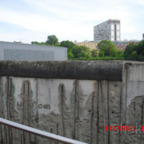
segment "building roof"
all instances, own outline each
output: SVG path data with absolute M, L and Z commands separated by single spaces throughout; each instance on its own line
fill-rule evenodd
M 32 44 L 27 44 L 16 42 L 6 42 L 0 41 L 0 48 L 11 48 L 18 49 L 16 48 L 21 49 L 19 48 L 24 49 L 39 49 L 37 50 L 42 49 L 40 50 L 45 49 L 60 49 L 58 48 L 68 49 L 64 47 L 49 46 L 42 45 Z
M 104 23 L 113 22 L 119 22 L 120 24 L 120 20 L 116 19 L 111 19 L 107 20 L 94 26 L 94 27 L 97 26 L 98 26 Z

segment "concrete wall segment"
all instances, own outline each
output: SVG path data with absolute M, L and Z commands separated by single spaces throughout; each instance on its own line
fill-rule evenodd
M 142 123 L 144 118 L 144 93 L 143 86 L 144 88 L 143 73 L 143 62 L 134 62 L 130 61 L 124 62 L 117 61 L 113 62 L 109 61 L 104 61 L 88 62 L 84 61 L 80 62 L 72 62 L 74 61 L 67 62 L 35 62 L 31 63 L 27 62 L 0 62 L 0 117 L 1 117 L 39 129 L 82 141 L 92 144 L 122 144 L 133 143 L 142 144 L 144 140 L 143 136 L 139 134 L 128 134 L 105 130 L 105 126 L 120 125 L 120 124 L 127 125 L 138 123 Z M 56 142 L 38 137 L 33 135 L 3 126 L 0 126 L 0 141 L 7 144 L 18 144 L 25 139 L 25 144 L 31 143 L 35 144 L 39 144 L 43 143 L 48 144 L 55 144 Z
M 5 61 L 1 61 L 0 64 L 0 76 L 11 76 L 22 77 L 41 78 L 45 78 L 64 79 L 70 79 L 99 80 L 122 80 L 122 62 L 120 61 L 114 61 L 116 62 L 110 61 L 106 62 L 106 61 L 60 61 L 53 62 L 49 61 L 45 62 L 40 61 L 36 62 L 29 62 L 23 61 L 25 62 L 20 61 L 20 62 Z

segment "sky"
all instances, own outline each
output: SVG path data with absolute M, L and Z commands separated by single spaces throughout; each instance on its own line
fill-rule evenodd
M 67 40 L 81 42 L 86 40 L 93 41 L 93 30 L 94 26 L 105 21 L 109 19 L 117 19 L 121 21 L 121 40 L 142 40 L 142 33 L 144 33 L 144 0 L 0 0 L 0 41 L 7 41 L 11 42 L 16 41 L 20 41 L 26 43 L 30 43 L 33 41 L 44 42 L 47 40 L 47 36 L 52 35 L 56 35 L 59 41 Z

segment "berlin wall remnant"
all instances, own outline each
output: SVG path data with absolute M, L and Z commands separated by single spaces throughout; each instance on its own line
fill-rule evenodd
M 122 144 L 133 143 L 142 144 L 144 141 L 143 131 L 139 130 L 143 124 L 144 114 L 144 63 L 140 62 L 112 61 L 94 61 L 90 62 L 86 61 L 40 62 L 20 62 L 0 61 L 0 117 L 4 118 L 23 124 L 46 131 L 48 131 L 60 135 L 86 142 L 90 144 Z M 49 143 L 56 144 L 56 142 L 38 137 L 34 135 L 4 126 L 0 124 L 0 142 L 8 144 L 17 144 L 21 143 L 28 144 L 40 144 L 44 143 L 49 144 Z M 116 126 L 117 129 L 119 125 L 124 126 L 135 126 L 135 131 L 106 130 L 106 126 Z
M 52 61 L 46 62 L 42 61 L 36 62 L 26 62 L 28 61 L 22 62 L 2 61 L 0 63 L 0 76 L 11 76 L 22 77 L 41 78 L 45 78 L 64 79 L 77 79 L 86 80 L 84 79 L 91 80 L 122 80 L 122 62 L 119 61 L 115 62 L 109 61 L 111 62 L 101 61 L 90 61 L 92 62 L 84 61 Z

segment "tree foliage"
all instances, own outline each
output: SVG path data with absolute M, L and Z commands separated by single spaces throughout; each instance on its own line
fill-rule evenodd
M 124 53 L 125 58 L 126 57 L 130 57 L 131 53 L 136 50 L 136 45 L 133 43 L 129 43 L 126 47 Z
M 69 48 L 68 49 L 68 53 L 70 53 L 67 55 L 71 57 L 72 56 L 72 52 L 71 51 L 75 44 L 72 42 L 68 40 L 64 41 L 63 40 L 60 44 L 60 46 L 65 47 Z
M 67 49 L 72 49 L 73 48 L 75 44 L 72 42 L 68 40 L 64 41 L 62 41 L 60 45 L 60 46 L 65 47 L 69 48 Z
M 94 50 L 91 50 L 91 56 L 93 57 L 97 57 L 98 55 L 98 51 L 96 49 L 92 49 Z
M 104 57 L 105 53 L 104 51 L 100 50 L 99 55 L 99 57 Z
M 135 49 L 138 55 L 140 56 L 144 56 L 144 40 L 141 41 L 137 44 Z
M 98 48 L 99 50 L 104 52 L 104 56 L 116 56 L 117 54 L 117 48 L 115 44 L 114 44 L 110 41 L 106 40 L 102 40 L 98 45 Z
M 68 53 L 68 58 L 74 58 L 74 56 L 72 52 L 70 50 Z
M 31 44 L 44 45 L 49 45 L 44 42 L 42 42 L 32 41 Z
M 140 41 L 138 44 L 132 43 L 130 43 L 130 44 L 126 46 L 126 48 L 124 52 L 124 55 L 126 59 L 130 59 L 143 61 L 144 59 L 144 40 Z
M 90 57 L 91 56 L 90 51 L 90 49 L 88 47 L 75 45 L 72 50 L 72 52 L 75 58 L 86 57 Z
M 124 51 L 120 50 L 118 50 L 117 55 L 119 57 L 124 57 Z
M 58 43 L 58 39 L 55 35 L 51 35 L 47 37 L 47 39 L 46 43 L 51 45 L 54 46 L 58 46 L 59 44 Z
M 68 40 L 64 41 L 62 41 L 59 45 L 58 40 L 58 39 L 55 35 L 51 35 L 47 37 L 47 41 L 45 42 L 39 42 L 35 41 L 31 42 L 32 44 L 45 45 L 59 46 L 63 47 L 67 47 L 68 49 L 68 58 L 72 59 L 83 60 L 97 60 L 101 59 L 108 60 L 120 59 L 137 60 L 144 61 L 144 40 L 143 40 L 136 44 L 134 43 L 129 43 L 126 47 L 125 51 L 124 52 L 119 50 L 118 49 L 111 41 L 105 40 L 101 41 L 98 45 L 99 53 L 96 49 L 92 50 L 89 50 L 91 49 L 85 46 L 79 46 Z
M 135 51 L 133 51 L 130 56 L 132 59 L 137 59 L 138 57 L 137 52 Z

